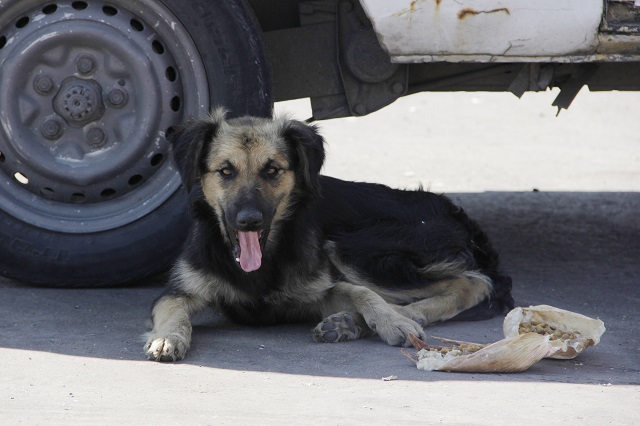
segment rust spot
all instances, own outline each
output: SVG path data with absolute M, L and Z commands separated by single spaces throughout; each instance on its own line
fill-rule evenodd
M 474 16 L 480 13 L 480 12 L 470 8 L 467 8 L 460 10 L 457 15 L 460 20 L 464 19 L 468 16 Z
M 399 17 L 407 15 L 412 16 L 414 12 L 418 11 L 418 3 L 424 2 L 426 0 L 412 0 L 408 8 L 400 11 L 394 14 L 393 16 Z M 442 0 L 434 0 L 436 4 L 436 7 L 440 7 L 439 6 Z
M 470 8 L 466 8 L 459 11 L 457 15 L 460 20 L 464 19 L 470 16 L 476 16 L 480 14 L 501 13 L 505 13 L 510 16 L 510 11 L 506 8 L 502 8 L 486 11 L 478 11 Z

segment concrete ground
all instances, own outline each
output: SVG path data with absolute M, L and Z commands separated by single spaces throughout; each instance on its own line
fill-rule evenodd
M 468 374 L 420 371 L 394 347 L 387 346 L 376 338 L 340 344 L 315 344 L 310 339 L 311 324 L 261 328 L 236 327 L 212 312 L 195 318 L 193 347 L 185 360 L 171 365 L 144 361 L 141 339 L 150 304 L 161 290 L 161 280 L 125 288 L 73 290 L 35 288 L 0 279 L 0 424 L 312 424 L 333 425 L 384 424 L 546 424 L 631 425 L 640 422 L 640 140 L 635 122 L 638 94 L 581 93 L 570 109 L 557 118 L 550 104 L 555 93 L 527 94 L 521 101 L 508 94 L 463 93 L 425 94 L 410 96 L 371 116 L 319 123 L 328 141 L 327 174 L 348 179 L 375 181 L 401 187 L 423 186 L 438 192 L 447 192 L 484 226 L 502 255 L 504 269 L 513 276 L 516 305 L 548 304 L 602 319 L 608 328 L 599 345 L 568 361 L 544 360 L 520 374 Z M 445 323 L 428 327 L 427 334 L 487 343 L 501 339 L 502 318 L 472 323 Z M 310 115 L 304 101 L 278 105 L 301 120 Z

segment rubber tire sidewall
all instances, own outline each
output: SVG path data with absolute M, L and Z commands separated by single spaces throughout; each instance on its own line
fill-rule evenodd
M 179 10 L 183 25 L 190 33 L 195 43 L 200 49 L 200 54 L 205 64 L 210 86 L 211 107 L 222 106 L 228 109 L 228 117 L 251 115 L 269 118 L 273 112 L 272 85 L 270 67 L 259 24 L 244 0 L 161 0 L 171 11 Z M 215 82 L 224 81 L 224 87 L 216 87 Z M 224 97 L 220 98 L 222 92 Z
M 0 275 L 32 284 L 50 287 L 94 287 L 127 284 L 168 270 L 177 256 L 190 227 L 186 193 L 181 188 L 159 208 L 139 220 L 118 228 L 96 233 L 60 233 L 32 226 L 0 210 Z M 208 77 L 211 103 L 210 107 L 225 106 L 231 116 L 250 115 L 270 117 L 273 107 L 270 72 L 259 27 L 251 11 L 243 0 L 205 1 L 162 0 L 189 32 L 200 53 Z

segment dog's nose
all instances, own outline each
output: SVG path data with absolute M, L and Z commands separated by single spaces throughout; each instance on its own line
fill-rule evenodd
M 263 223 L 263 216 L 261 212 L 257 210 L 253 209 L 244 209 L 237 213 L 236 220 L 236 224 L 239 230 L 257 230 L 261 228 Z

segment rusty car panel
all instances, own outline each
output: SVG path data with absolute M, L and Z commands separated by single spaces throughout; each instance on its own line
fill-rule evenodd
M 600 0 L 537 0 L 534 5 L 528 0 L 397 0 L 392 2 L 384 0 L 361 0 L 361 4 L 372 22 L 381 44 L 395 63 L 409 63 L 443 61 L 454 62 L 538 62 L 554 60 L 561 62 L 585 62 L 594 60 L 600 43 L 599 31 L 605 11 L 605 3 Z

